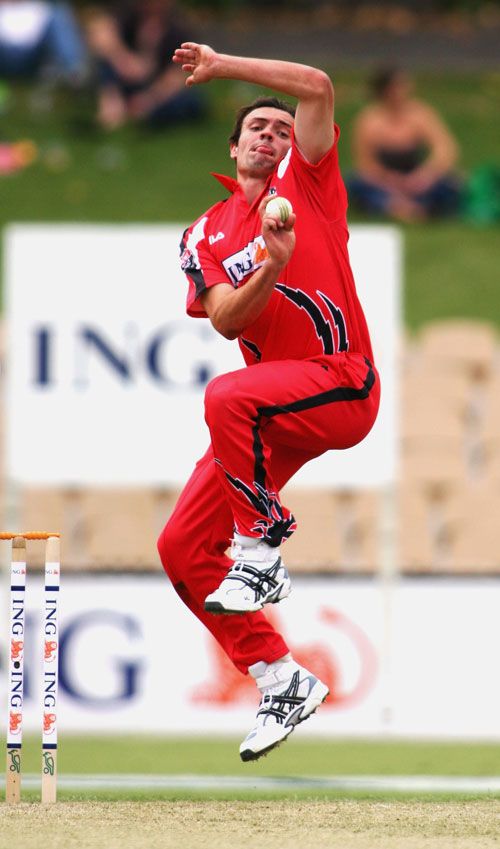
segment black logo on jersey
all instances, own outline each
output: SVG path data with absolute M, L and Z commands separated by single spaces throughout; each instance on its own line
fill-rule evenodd
M 338 307 L 323 293 L 318 290 L 316 292 L 322 300 L 328 311 L 328 315 L 326 319 L 321 308 L 310 296 L 300 289 L 295 289 L 282 284 L 276 284 L 275 288 L 300 309 L 304 309 L 314 325 L 318 339 L 322 342 L 324 354 L 333 354 L 339 352 L 348 351 L 349 347 L 346 324 L 342 310 Z
M 262 359 L 262 353 L 258 347 L 255 343 L 243 337 L 240 337 L 241 344 L 245 346 L 255 357 L 259 363 Z
M 285 512 L 276 493 L 268 491 L 264 484 L 253 480 L 253 487 L 244 482 L 239 478 L 232 476 L 222 465 L 221 461 L 215 457 L 215 462 L 221 466 L 227 479 L 235 489 L 243 494 L 254 509 L 262 518 L 257 518 L 251 531 L 261 534 L 263 539 L 273 546 L 279 545 L 282 540 L 290 537 L 296 528 L 296 521 L 293 515 Z M 259 466 L 259 472 L 264 478 L 265 474 L 263 466 Z

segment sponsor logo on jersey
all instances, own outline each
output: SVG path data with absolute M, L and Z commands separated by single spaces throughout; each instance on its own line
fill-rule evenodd
M 246 277 L 259 268 L 268 257 L 267 249 L 262 235 L 259 235 L 242 249 L 223 260 L 223 266 L 230 279 L 235 287 Z
M 191 270 L 196 270 L 198 267 L 195 258 L 193 254 L 189 249 L 185 248 L 181 255 L 181 268 L 184 272 L 188 272 Z
M 225 238 L 225 234 L 223 232 L 219 231 L 216 235 L 209 235 L 209 239 L 208 240 L 210 245 L 212 245 L 218 241 Z

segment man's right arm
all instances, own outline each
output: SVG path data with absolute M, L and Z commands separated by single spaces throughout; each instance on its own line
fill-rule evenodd
M 267 197 L 262 206 L 263 221 L 262 231 L 268 254 L 267 258 L 262 265 L 245 284 L 235 290 L 230 284 L 222 283 L 211 286 L 200 295 L 200 301 L 214 328 L 227 339 L 235 339 L 258 318 L 268 303 L 281 272 L 291 257 L 295 246 L 295 235 L 294 231 L 295 215 L 292 213 L 284 224 L 271 217 L 265 215 L 264 208 Z
M 257 319 L 267 304 L 278 279 L 281 268 L 267 260 L 245 285 L 235 290 L 231 285 L 223 283 L 212 286 L 203 293 L 200 298 L 203 307 L 215 329 L 226 338 L 231 340 L 237 338 L 243 331 L 247 327 Z

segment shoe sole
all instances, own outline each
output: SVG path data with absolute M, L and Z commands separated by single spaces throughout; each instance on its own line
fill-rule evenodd
M 275 604 L 288 597 L 291 592 L 291 586 L 289 581 L 288 586 L 284 583 L 280 590 L 275 592 L 274 594 L 278 593 L 278 597 L 274 598 L 270 597 L 263 602 L 257 604 L 244 610 L 238 610 L 226 608 L 220 601 L 204 601 L 204 607 L 205 611 L 218 615 L 243 615 L 247 613 L 257 612 L 262 609 L 267 604 Z
M 286 741 L 296 726 L 300 724 L 313 715 L 317 709 L 325 701 L 329 694 L 329 689 L 321 682 L 317 683 L 322 685 L 318 689 L 319 693 L 312 700 L 312 705 L 306 714 L 301 716 L 291 727 L 286 735 L 280 739 L 263 749 L 258 751 L 254 751 L 250 749 L 246 749 L 240 752 L 240 757 L 242 761 L 247 762 L 254 761 L 259 759 L 278 747 Z M 302 715 L 307 704 L 306 703 L 302 707 Z M 312 691 L 309 698 L 313 695 L 315 687 Z M 326 688 L 326 693 L 322 690 Z
M 292 728 L 286 736 L 272 744 L 264 749 L 260 750 L 259 752 L 255 752 L 249 749 L 240 752 L 240 757 L 243 762 L 249 762 L 258 760 L 263 757 L 267 756 L 272 750 L 276 749 L 289 738 Z

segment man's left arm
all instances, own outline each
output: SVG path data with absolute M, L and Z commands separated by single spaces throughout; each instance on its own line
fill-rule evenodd
M 215 79 L 233 79 L 271 88 L 283 94 L 295 97 L 298 101 L 294 127 L 295 140 L 303 156 L 312 164 L 317 164 L 334 144 L 334 92 L 332 82 L 326 73 L 310 66 L 278 60 L 240 57 L 217 53 L 209 47 L 192 42 L 185 42 L 174 52 L 173 61 L 180 65 L 188 75 L 186 82 L 188 86 L 209 82 Z

